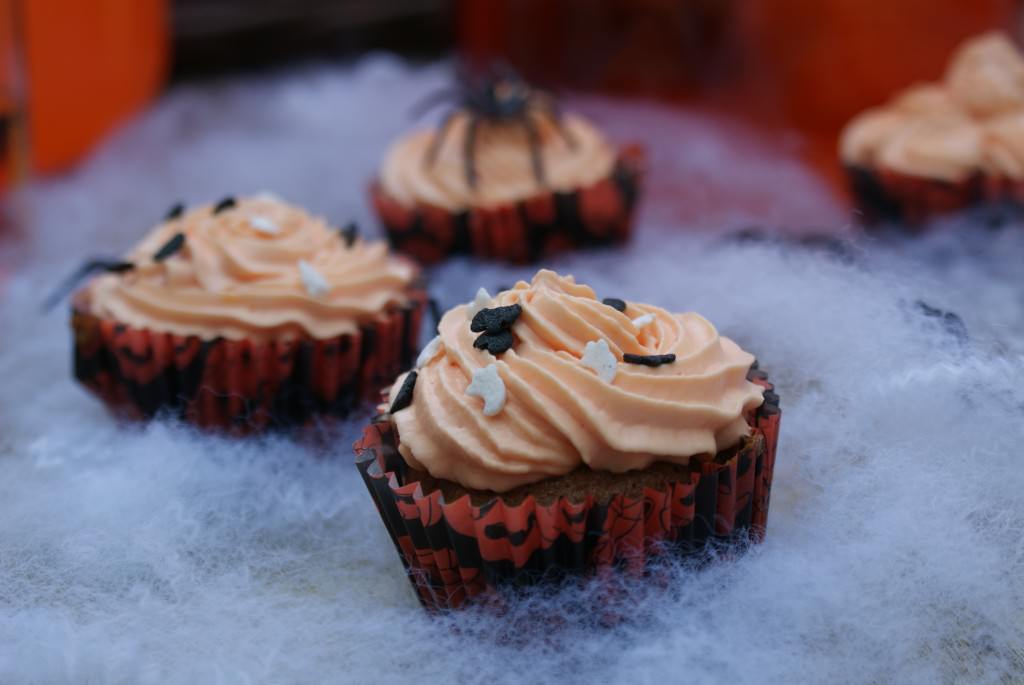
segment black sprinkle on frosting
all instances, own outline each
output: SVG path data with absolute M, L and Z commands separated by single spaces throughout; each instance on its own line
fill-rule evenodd
M 179 232 L 169 240 L 154 254 L 153 259 L 156 262 L 162 262 L 175 254 L 184 247 L 186 239 L 184 234 Z
M 623 355 L 623 361 L 627 363 L 643 365 L 651 367 L 656 367 L 665 364 L 674 362 L 677 356 L 673 353 L 657 355 L 637 355 L 627 353 Z
M 475 314 L 471 322 L 471 332 L 484 332 L 492 334 L 506 330 L 511 327 L 521 314 L 522 308 L 518 303 L 512 305 L 482 309 Z
M 213 211 L 214 215 L 218 214 L 223 211 L 234 208 L 237 204 L 235 198 L 231 196 L 227 196 L 220 201 L 214 206 Z
M 507 330 L 496 333 L 483 333 L 475 339 L 473 346 L 478 349 L 483 349 L 496 356 L 505 352 L 513 346 L 514 340 L 512 333 Z
M 184 204 L 179 202 L 174 205 L 169 209 L 164 218 L 165 222 L 177 219 L 183 215 L 185 208 Z
M 351 248 L 360 233 L 357 225 L 355 222 L 351 222 L 342 228 L 340 232 L 347 248 Z
M 485 350 L 496 356 L 510 349 L 514 343 L 514 339 L 510 329 L 523 310 L 519 304 L 505 306 L 481 309 L 473 318 L 470 326 L 472 331 L 481 333 L 474 342 L 474 348 Z
M 414 389 L 418 375 L 416 371 L 410 371 L 404 380 L 390 407 L 389 412 L 392 414 L 409 406 L 412 402 Z
M 626 303 L 624 300 L 616 298 L 603 298 L 602 303 L 615 309 L 620 312 L 624 312 L 626 308 Z

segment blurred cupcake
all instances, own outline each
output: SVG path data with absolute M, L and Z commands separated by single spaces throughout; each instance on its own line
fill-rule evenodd
M 406 259 L 390 255 L 384 243 L 360 240 L 354 226 L 338 231 L 323 220 L 269 196 L 225 200 L 186 211 L 178 205 L 123 261 L 102 264 L 104 270 L 73 297 L 76 378 L 110 404 L 144 418 L 166 411 L 203 427 L 235 428 L 244 431 L 303 423 L 318 415 L 343 415 L 363 397 L 371 396 L 411 363 L 425 301 L 416 266 Z
M 1014 44 L 1002 33 L 989 33 L 966 42 L 953 56 L 943 82 L 916 85 L 883 106 L 861 113 L 848 124 L 840 139 L 840 156 L 850 178 L 854 195 L 867 221 L 893 220 L 915 225 L 934 215 L 986 203 L 1020 203 L 1024 198 L 1024 59 Z
M 640 180 L 642 153 L 638 146 L 617 149 L 591 124 L 577 115 L 562 115 L 551 97 L 531 88 L 512 74 L 490 77 L 478 85 L 463 84 L 457 92 L 443 91 L 457 108 L 447 113 L 438 129 L 413 132 L 393 144 L 371 189 L 372 201 L 394 247 L 428 264 L 459 253 L 515 262 L 531 262 L 561 250 L 618 243 L 628 238 Z
M 416 369 L 398 378 L 387 395 L 387 407 L 356 444 L 357 463 L 425 607 L 457 607 L 476 595 L 490 595 L 506 582 L 537 583 L 567 573 L 586 573 L 620 566 L 638 574 L 658 555 L 704 551 L 708 543 L 759 541 L 764 534 L 780 418 L 777 396 L 752 357 L 696 313 L 674 314 L 653 306 L 596 298 L 592 289 L 549 271 L 540 271 L 530 284 L 523 282 L 491 299 L 482 290 L 472 304 L 455 307 L 443 316 L 438 335 L 419 355 Z

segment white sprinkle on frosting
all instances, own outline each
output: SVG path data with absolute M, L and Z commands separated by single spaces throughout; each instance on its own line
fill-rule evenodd
M 279 203 L 283 202 L 280 196 L 272 192 L 268 191 L 263 191 L 253 195 L 254 199 L 258 199 L 266 202 Z
M 479 311 L 486 308 L 491 304 L 493 299 L 486 289 L 480 286 L 473 301 L 468 303 L 467 318 L 471 320 Z
M 330 289 L 328 282 L 320 272 L 308 262 L 304 260 L 298 260 L 298 266 L 302 282 L 307 292 L 314 297 L 327 293 Z
M 638 328 L 642 328 L 654 322 L 655 318 L 654 314 L 648 313 L 636 318 L 632 320 L 632 324 Z
M 422 350 L 418 356 L 416 362 L 416 368 L 418 369 L 424 366 L 436 356 L 441 346 L 441 337 L 438 335 L 433 338 Z
M 493 363 L 485 367 L 477 369 L 472 373 L 472 381 L 466 390 L 466 394 L 484 399 L 483 415 L 492 416 L 500 412 L 504 406 L 506 399 L 506 388 L 499 374 L 497 365 Z
M 595 371 L 599 378 L 609 383 L 613 381 L 617 372 L 617 359 L 610 349 L 606 340 L 601 340 L 587 342 L 580 362 L 585 366 Z
M 266 217 L 257 215 L 249 217 L 249 224 L 255 229 L 263 233 L 271 235 L 276 235 L 280 233 L 280 229 L 278 225 Z

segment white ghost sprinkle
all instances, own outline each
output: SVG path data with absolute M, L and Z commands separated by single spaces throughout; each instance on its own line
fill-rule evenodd
M 276 194 L 272 192 L 268 191 L 262 191 L 253 196 L 255 200 L 256 199 L 261 200 L 266 202 L 279 203 L 283 202 L 281 198 Z
M 493 363 L 486 367 L 475 370 L 472 376 L 472 381 L 466 390 L 466 395 L 479 397 L 484 400 L 483 415 L 488 416 L 493 416 L 501 411 L 506 401 L 506 391 L 505 386 L 499 374 L 497 365 Z
M 311 296 L 316 297 L 329 291 L 330 287 L 323 275 L 318 271 L 308 262 L 304 260 L 299 260 L 298 265 L 302 282 L 306 290 Z
M 486 308 L 491 304 L 493 299 L 486 289 L 480 286 L 473 301 L 468 303 L 467 318 L 471 320 L 479 311 Z
M 249 217 L 249 222 L 252 227 L 260 232 L 272 235 L 276 235 L 280 233 L 280 228 L 271 220 L 263 216 L 256 216 Z
M 642 328 L 654 322 L 656 317 L 652 314 L 648 313 L 636 318 L 631 321 L 633 325 L 638 328 Z
M 617 371 L 617 361 L 606 340 L 602 340 L 587 342 L 581 361 L 583 365 L 596 371 L 598 377 L 610 384 L 614 379 Z
M 441 339 L 439 335 L 433 338 L 422 350 L 418 356 L 416 362 L 416 368 L 418 369 L 424 366 L 435 357 L 441 346 Z

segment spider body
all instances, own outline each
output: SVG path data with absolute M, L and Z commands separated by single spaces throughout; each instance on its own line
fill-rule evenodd
M 487 124 L 517 125 L 525 132 L 529 147 L 533 176 L 540 186 L 547 185 L 541 149 L 541 137 L 538 121 L 545 119 L 555 126 L 571 150 L 575 148 L 575 142 L 563 124 L 560 109 L 552 96 L 529 86 L 523 79 L 509 69 L 492 69 L 481 78 L 475 81 L 468 77 L 460 78 L 456 87 L 443 89 L 428 96 L 419 109 L 423 112 L 442 104 L 453 105 L 452 109 L 445 113 L 424 158 L 424 163 L 429 167 L 435 163 L 440 150 L 457 116 L 464 113 L 468 121 L 462 150 L 466 183 L 473 190 L 478 182 L 475 154 L 480 127 Z

